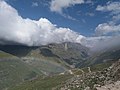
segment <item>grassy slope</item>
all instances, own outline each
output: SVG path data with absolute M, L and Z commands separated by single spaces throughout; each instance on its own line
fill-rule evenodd
M 47 77 L 43 79 L 39 78 L 41 79 L 37 79 L 33 81 L 24 83 L 20 85 L 14 87 L 9 90 L 51 90 L 51 89 L 60 85 L 63 84 L 64 81 L 69 79 L 73 76 L 69 75 L 56 75 L 58 76 L 48 77 Z
M 19 83 L 27 79 L 33 79 L 31 78 L 36 77 L 37 73 L 35 73 L 35 71 L 31 68 L 27 66 L 25 65 L 27 64 L 25 64 L 19 60 L 16 59 L 12 60 L 14 59 L 10 60 L 11 59 L 7 60 L 9 59 L 5 60 L 1 60 L 0 63 L 0 90 L 3 88 L 8 87 L 17 83 Z
M 36 69 L 32 68 L 31 67 L 27 65 L 18 58 L 10 54 L 0 51 L 0 90 L 3 90 L 1 89 L 6 88 L 19 83 L 23 82 L 25 80 L 32 79 L 32 78 L 37 76 Z M 41 76 L 42 74 L 41 72 L 41 74 L 39 73 Z
M 50 57 L 49 56 L 45 56 L 41 54 L 39 49 L 35 49 L 37 50 L 31 50 L 30 54 L 29 52 L 27 56 L 30 57 L 28 56 L 33 57 L 45 60 L 56 64 L 56 63 L 66 67 L 69 67 L 66 62 L 62 61 L 58 58 L 54 56 Z
M 120 57 L 120 50 L 119 49 L 117 50 L 112 50 L 98 53 L 95 53 L 85 61 L 82 63 L 80 63 L 76 66 L 80 67 L 84 67 L 93 65 L 98 64 L 109 62 L 118 60 Z
M 33 79 L 31 78 L 38 76 L 36 75 L 40 76 L 44 74 L 53 74 L 60 73 L 64 71 L 68 68 L 69 68 L 66 64 L 57 58 L 55 57 L 46 57 L 40 54 L 39 52 L 33 50 L 25 56 L 30 58 L 26 60 L 25 61 L 18 58 L 10 54 L 0 51 L 0 90 L 4 89 L 2 88 L 7 88 L 16 84 L 22 83 L 24 80 L 28 80 Z
M 11 88 L 10 90 L 50 90 L 55 87 L 59 88 L 60 86 L 64 85 L 65 81 L 73 77 L 73 75 L 68 74 L 66 75 L 56 75 L 51 77 L 47 77 L 43 79 L 37 79 L 33 81 L 29 82 L 26 82 L 19 85 Z M 94 66 L 91 66 L 91 71 L 94 72 L 100 70 L 102 70 L 109 67 L 112 63 L 113 62 L 110 63 L 98 64 Z M 81 75 L 82 74 L 81 70 L 77 69 L 73 69 L 72 71 L 74 74 L 75 75 Z M 87 68 L 82 68 L 82 70 L 86 73 L 88 73 L 88 68 L 86 67 Z
M 63 72 L 68 69 L 69 69 L 69 67 L 65 62 L 60 60 L 59 58 L 55 57 L 50 57 L 44 56 L 40 53 L 39 49 L 37 50 L 33 50 L 30 52 L 28 54 L 25 58 L 29 58 L 24 60 L 28 65 L 29 65 L 33 67 L 39 69 L 37 70 L 42 70 L 44 72 L 49 73 L 47 74 L 51 73 L 49 74 L 54 74 Z
M 110 66 L 114 63 L 114 61 L 111 61 L 111 62 L 101 63 L 101 64 L 92 65 L 92 66 L 90 66 L 90 70 L 91 70 L 91 72 L 101 71 L 104 70 L 105 68 L 107 68 Z M 88 71 L 88 67 L 84 67 L 79 69 L 77 67 L 76 69 L 72 69 L 72 71 L 75 75 L 81 75 L 82 74 L 82 71 L 84 71 L 86 73 L 90 72 Z M 83 70 L 81 71 L 81 70 Z
M 16 57 L 8 53 L 6 53 L 2 51 L 0 51 L 0 58 L 5 58 L 14 57 Z
M 114 64 L 114 61 L 110 61 L 112 62 L 109 62 L 98 64 L 90 66 L 90 68 L 92 72 L 101 71 L 106 68 L 107 68 L 112 65 L 113 62 Z M 85 67 L 81 69 L 87 73 L 88 72 L 88 68 L 86 67 Z
M 41 71 L 45 74 L 47 75 L 52 74 L 60 73 L 65 71 L 67 69 L 62 66 L 54 62 L 48 61 L 50 60 L 36 58 L 32 58 L 30 59 L 29 59 L 23 61 L 27 63 L 25 64 L 27 64 L 33 68 L 35 68 L 39 71 L 37 72 Z M 28 58 L 30 58 L 29 56 Z

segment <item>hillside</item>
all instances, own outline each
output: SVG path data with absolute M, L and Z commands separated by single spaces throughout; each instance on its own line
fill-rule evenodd
M 65 90 L 63 89 L 69 90 L 67 89 L 74 90 L 87 90 L 85 89 L 90 90 L 118 90 L 120 89 L 119 85 L 120 85 L 119 81 L 120 83 L 120 61 L 118 61 L 116 62 L 109 67 L 104 69 L 100 71 L 99 70 L 95 72 L 94 71 L 86 73 L 84 73 L 81 75 L 77 75 L 73 77 L 67 81 L 66 80 L 66 84 L 62 85 L 60 90 Z M 113 86 L 110 86 L 111 85 Z
M 110 66 L 116 61 L 120 58 L 120 52 L 119 48 L 118 48 L 114 50 L 108 50 L 100 52 L 90 56 L 89 51 L 89 49 L 77 43 L 71 43 L 67 42 L 69 43 L 51 44 L 37 47 L 37 46 L 32 47 L 20 45 L 1 45 L 0 48 L 0 74 L 0 80 L 1 78 L 0 87 L 1 90 L 7 89 L 14 90 L 24 90 L 28 89 L 29 90 L 38 89 L 42 88 L 44 90 L 58 89 L 59 90 L 62 88 L 66 88 L 66 84 L 68 88 L 74 88 L 68 85 L 75 85 L 76 88 L 76 84 L 80 83 L 79 87 L 87 87 L 87 85 L 91 88 L 93 88 L 93 86 L 96 82 L 96 81 L 92 81 L 84 86 L 80 81 L 82 78 L 85 83 L 87 83 L 86 79 L 91 79 L 91 77 L 96 75 L 98 74 L 103 75 L 101 71 L 103 70 L 103 71 Z M 85 73 L 85 77 L 83 77 L 83 72 Z M 90 67 L 91 73 L 88 72 L 90 72 L 88 66 Z M 78 83 L 73 83 L 73 81 L 77 82 L 78 81 Z M 100 82 L 99 79 L 97 82 Z M 90 83 L 92 82 L 93 84 Z
M 87 56 L 87 48 L 82 46 L 82 45 L 75 43 L 67 43 L 66 47 L 64 42 L 61 44 L 51 44 L 37 47 L 37 46 L 32 47 L 20 45 L 0 45 L 0 65 L 1 69 L 0 72 L 2 73 L 0 78 L 1 80 L 0 86 L 2 86 L 0 89 L 4 89 L 14 85 L 16 84 L 22 83 L 26 81 L 33 80 L 39 77 L 40 78 L 51 76 L 65 72 L 69 73 L 69 71 L 68 70 L 74 67 L 79 62 L 84 60 L 85 56 Z
M 108 89 L 111 90 L 115 90 L 113 89 L 119 87 L 118 85 L 120 81 L 120 61 L 118 61 L 113 64 L 112 63 L 110 64 L 106 64 L 108 63 L 104 64 L 98 65 L 91 67 L 90 68 L 90 72 L 89 69 L 85 68 L 79 69 L 74 69 L 72 70 L 73 74 L 67 74 L 67 73 L 63 75 L 56 75 L 51 77 L 47 77 L 43 79 L 42 80 L 38 78 L 39 79 L 34 80 L 31 82 L 26 82 L 24 83 L 10 88 L 10 90 L 22 90 L 20 89 L 25 90 L 37 90 L 35 89 L 40 90 L 38 89 L 43 90 L 108 90 Z M 109 89 L 109 85 L 110 85 L 113 84 L 113 87 L 110 89 Z M 96 66 L 99 69 L 95 70 Z M 120 89 L 115 89 L 118 90 Z
M 73 66 L 74 67 L 79 63 L 84 61 L 88 56 L 88 50 L 89 50 L 88 48 L 81 45 L 82 44 L 74 43 L 67 42 L 65 43 L 56 44 L 52 44 L 41 46 L 37 47 L 39 46 L 30 47 L 21 45 L 0 45 L 0 50 L 4 51 L 5 52 L 9 53 L 13 55 L 21 58 L 22 57 L 32 57 L 39 58 L 43 57 L 47 59 L 48 57 L 48 59 L 52 58 L 52 60 L 57 59 L 55 58 L 60 59 L 55 61 L 57 62 L 61 62 L 61 61 L 65 63 L 69 66 Z
M 104 51 L 96 52 L 95 54 L 95 52 L 92 54 L 87 58 L 86 59 L 86 60 L 81 63 L 80 63 L 77 65 L 75 66 L 80 67 L 84 67 L 93 65 L 107 62 L 115 61 L 119 59 L 120 57 L 120 47 L 116 47 L 109 49 L 105 49 Z
M 13 58 L 9 59 L 11 58 L 7 59 L 9 58 L 3 58 L 5 59 L 0 59 L 0 90 L 2 90 L 11 86 L 13 86 L 18 83 L 22 83 L 21 82 L 35 78 L 39 75 L 40 76 L 43 74 L 41 73 L 37 73 L 36 70 L 37 69 L 35 69 L 31 67 L 30 67 L 23 62 L 21 62 L 21 60 L 17 58 Z

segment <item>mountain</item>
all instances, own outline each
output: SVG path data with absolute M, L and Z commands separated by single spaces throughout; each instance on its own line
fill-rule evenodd
M 47 46 L 48 49 L 52 51 L 54 55 L 55 55 L 62 60 L 63 60 L 69 64 L 75 66 L 76 66 L 76 64 L 81 62 L 85 60 L 88 56 L 88 50 L 90 50 L 86 47 L 85 47 L 78 43 L 72 43 L 68 42 L 68 43 L 54 44 L 50 44 L 48 48 Z
M 9 53 L 18 57 L 36 57 L 40 58 L 41 56 L 41 55 L 45 57 L 51 58 L 51 57 L 60 59 L 61 60 L 66 62 L 66 63 L 75 67 L 75 65 L 85 60 L 88 56 L 88 48 L 83 46 L 82 45 L 78 43 L 74 43 L 66 42 L 67 43 L 53 44 L 52 44 L 41 46 L 38 47 L 38 46 L 31 47 L 19 45 L 2 45 L 0 46 L 0 50 L 1 50 L 5 52 Z

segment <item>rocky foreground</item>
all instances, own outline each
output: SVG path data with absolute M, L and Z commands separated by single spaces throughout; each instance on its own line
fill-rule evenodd
M 60 87 L 57 88 L 57 90 L 120 90 L 120 60 L 118 61 L 108 68 L 103 70 L 103 71 L 92 72 L 86 73 L 83 72 L 82 75 L 75 75 L 70 79 L 66 81 L 65 80 L 65 84 L 60 86 Z

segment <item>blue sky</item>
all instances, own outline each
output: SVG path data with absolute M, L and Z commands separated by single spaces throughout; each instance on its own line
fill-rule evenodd
M 95 29 L 99 24 L 104 23 L 111 20 L 111 17 L 108 12 L 102 12 L 96 11 L 97 6 L 100 5 L 107 5 L 105 4 L 109 1 L 113 2 L 118 1 L 120 0 L 92 0 L 87 3 L 78 4 L 73 5 L 67 8 L 63 8 L 62 14 L 61 14 L 58 12 L 52 12 L 50 9 L 50 4 L 51 0 L 7 0 L 7 2 L 17 10 L 19 14 L 20 15 L 24 18 L 28 18 L 38 20 L 40 18 L 46 18 L 52 22 L 54 24 L 55 24 L 59 27 L 66 27 L 71 29 L 75 31 L 80 33 L 81 34 L 86 36 L 90 36 L 94 35 Z M 67 15 L 65 16 L 70 16 L 76 20 L 73 20 L 62 15 L 63 14 Z M 86 2 L 89 1 L 87 0 L 86 0 Z

